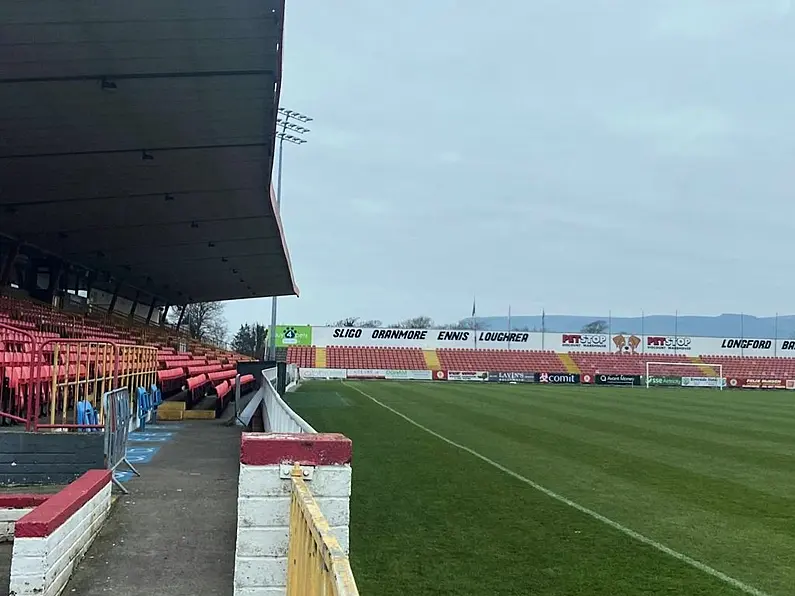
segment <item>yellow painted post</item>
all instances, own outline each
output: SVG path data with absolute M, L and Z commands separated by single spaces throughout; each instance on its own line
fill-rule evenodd
M 57 403 L 57 380 L 59 369 L 59 343 L 54 344 L 53 360 L 51 385 L 50 404 L 49 402 L 50 410 L 50 424 L 55 424 L 55 419 Z

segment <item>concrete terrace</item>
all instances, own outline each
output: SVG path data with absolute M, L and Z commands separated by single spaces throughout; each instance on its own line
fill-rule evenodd
M 199 594 L 232 595 L 233 586 L 236 528 L 236 507 L 241 428 L 217 422 L 189 421 L 177 423 L 161 423 L 147 428 L 147 432 L 131 434 L 130 448 L 160 447 L 147 463 L 135 464 L 142 476 L 124 483 L 131 493 L 118 500 L 107 523 L 78 567 L 64 592 L 89 596 L 140 596 L 165 593 L 169 596 L 195 596 Z

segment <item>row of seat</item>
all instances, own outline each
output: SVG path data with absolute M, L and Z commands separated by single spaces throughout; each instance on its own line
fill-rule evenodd
M 440 368 L 446 370 L 490 371 L 501 372 L 521 371 L 536 372 L 567 372 L 645 375 L 647 362 L 664 363 L 654 367 L 655 374 L 663 375 L 696 376 L 717 373 L 721 364 L 723 376 L 741 378 L 795 378 L 795 358 L 751 357 L 708 355 L 693 357 L 681 355 L 657 355 L 575 352 L 564 354 L 545 351 L 451 349 L 439 349 L 434 351 Z M 426 358 L 426 354 L 419 348 L 350 347 L 330 346 L 326 348 L 326 368 L 365 369 L 420 370 L 434 368 Z M 287 361 L 303 368 L 317 367 L 317 348 L 312 346 L 295 346 L 287 349 Z M 682 364 L 694 365 L 686 369 Z

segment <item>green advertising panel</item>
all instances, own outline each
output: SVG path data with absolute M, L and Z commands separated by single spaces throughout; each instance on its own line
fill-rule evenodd
M 681 377 L 669 376 L 649 376 L 649 385 L 654 386 L 681 386 L 682 382 Z
M 312 326 L 283 325 L 276 325 L 276 347 L 304 346 L 312 346 Z

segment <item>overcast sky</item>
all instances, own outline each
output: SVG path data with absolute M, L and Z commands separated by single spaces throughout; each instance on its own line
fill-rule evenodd
M 285 148 L 282 215 L 301 298 L 280 300 L 279 322 L 323 324 L 347 316 L 380 319 L 387 323 L 423 313 L 442 323 L 469 316 L 475 294 L 480 315 L 535 313 L 636 315 L 640 312 L 704 314 L 742 311 L 759 315 L 793 311 L 795 296 L 795 10 L 789 0 L 499 0 L 489 4 L 472 0 L 288 0 L 282 106 L 314 116 L 307 145 Z M 226 311 L 233 331 L 242 320 L 270 319 L 270 300 L 231 303 Z

